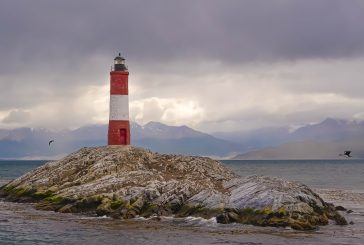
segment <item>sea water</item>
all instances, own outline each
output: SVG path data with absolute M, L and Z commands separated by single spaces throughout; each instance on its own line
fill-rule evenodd
M 364 244 L 364 160 L 321 160 L 245 161 L 221 161 L 225 165 L 241 176 L 260 175 L 276 176 L 290 180 L 302 182 L 315 190 L 327 201 L 340 205 L 352 210 L 350 214 L 342 212 L 348 221 L 354 221 L 353 225 L 344 226 L 330 225 L 321 227 L 315 231 L 296 231 L 289 228 L 259 227 L 239 224 L 218 225 L 214 219 L 207 220 L 199 218 L 190 217 L 182 219 L 163 217 L 161 221 L 139 218 L 125 221 L 102 217 L 90 217 L 77 214 L 64 214 L 47 211 L 34 210 L 32 204 L 12 203 L 0 200 L 0 244 Z M 45 161 L 0 161 L 0 186 L 11 180 L 45 163 Z

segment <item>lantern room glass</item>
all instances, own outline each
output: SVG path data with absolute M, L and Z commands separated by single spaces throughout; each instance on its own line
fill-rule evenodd
M 125 59 L 119 58 L 121 59 L 115 59 L 114 64 L 125 64 Z

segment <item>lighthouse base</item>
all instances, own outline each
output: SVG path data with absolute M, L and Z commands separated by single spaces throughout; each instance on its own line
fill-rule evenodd
M 130 125 L 128 120 L 110 120 L 109 122 L 108 135 L 108 145 L 130 145 Z

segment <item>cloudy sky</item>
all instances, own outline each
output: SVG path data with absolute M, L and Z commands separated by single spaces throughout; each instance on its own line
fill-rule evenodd
M 73 128 L 88 124 L 108 122 L 109 84 L 109 71 L 115 56 L 120 50 L 126 59 L 130 73 L 129 82 L 130 113 L 131 119 L 142 124 L 152 120 L 174 125 L 184 124 L 206 132 L 244 130 L 269 126 L 294 126 L 321 121 L 327 117 L 342 118 L 352 120 L 364 120 L 364 0 L 227 0 L 183 0 L 128 1 L 114 0 L 63 0 L 0 0 L 0 128 L 11 128 L 23 126 L 54 129 Z

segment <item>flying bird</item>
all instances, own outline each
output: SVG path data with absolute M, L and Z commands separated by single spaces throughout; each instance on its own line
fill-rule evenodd
M 349 154 L 351 154 L 351 151 L 344 151 L 344 155 L 348 157 L 353 157 Z
M 353 157 L 350 155 L 352 151 L 344 151 L 344 154 L 339 154 L 339 156 Z
M 54 140 L 51 140 L 49 142 L 49 147 L 51 144 L 52 143 L 54 142 Z

